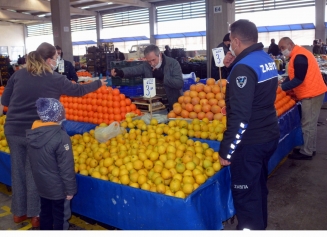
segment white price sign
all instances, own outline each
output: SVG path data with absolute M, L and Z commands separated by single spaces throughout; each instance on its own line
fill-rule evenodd
M 222 67 L 224 66 L 223 62 L 225 55 L 223 47 L 218 47 L 220 48 L 213 48 L 212 51 L 216 66 L 218 67 Z
M 64 73 L 64 60 L 60 60 L 58 64 L 58 72 L 60 73 Z
M 144 97 L 149 98 L 154 97 L 156 94 L 156 87 L 155 78 L 144 78 L 143 80 L 144 96 Z

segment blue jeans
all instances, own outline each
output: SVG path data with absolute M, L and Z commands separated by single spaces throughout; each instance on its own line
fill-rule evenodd
M 70 201 L 65 199 L 57 200 L 52 200 L 44 198 L 41 197 L 41 203 L 40 224 L 40 230 L 67 230 L 69 229 L 69 225 L 68 220 L 71 216 Z
M 237 229 L 241 230 L 245 228 L 253 230 L 264 230 L 267 226 L 267 201 L 268 191 L 266 183 L 267 183 L 268 171 L 268 162 L 277 147 L 279 138 L 267 143 L 251 145 L 246 145 L 239 144 L 233 155 L 230 167 L 231 170 L 232 194 L 238 222 Z

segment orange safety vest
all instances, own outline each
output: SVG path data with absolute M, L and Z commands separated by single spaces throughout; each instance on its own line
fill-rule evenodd
M 303 83 L 293 89 L 295 94 L 299 100 L 315 97 L 324 93 L 327 91 L 327 87 L 323 80 L 321 72 L 318 64 L 314 56 L 311 52 L 304 48 L 300 46 L 296 45 L 291 52 L 289 64 L 288 69 L 288 73 L 290 80 L 294 79 L 295 75 L 294 70 L 294 62 L 296 55 L 303 55 L 307 57 L 308 63 L 308 67 L 306 75 L 304 79 Z

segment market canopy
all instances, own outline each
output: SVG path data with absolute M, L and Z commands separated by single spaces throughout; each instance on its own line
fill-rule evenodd
M 134 41 L 149 40 L 149 38 L 145 36 L 136 36 L 132 37 L 122 37 L 118 38 L 104 39 L 100 39 L 101 44 L 102 43 L 119 42 Z
M 87 45 L 98 44 L 94 41 L 90 40 L 91 41 L 78 41 L 72 42 L 73 47 L 74 46 L 79 45 Z
M 268 32 L 288 31 L 299 30 L 315 29 L 314 23 L 305 23 L 303 24 L 294 24 L 286 25 L 268 26 L 263 26 L 257 27 L 259 33 Z
M 155 40 L 156 39 L 160 39 L 175 38 L 193 37 L 204 36 L 206 36 L 206 31 L 201 31 L 197 32 L 190 32 L 178 33 L 166 34 L 162 34 L 154 35 Z
M 304 23 L 302 24 L 293 24 L 287 25 L 267 26 L 263 26 L 257 27 L 259 33 L 268 32 L 287 31 L 300 30 L 315 29 L 315 27 L 313 23 Z M 154 35 L 155 40 L 156 39 L 163 39 L 178 38 L 193 37 L 206 36 L 206 31 L 200 31 L 196 32 L 190 32 L 178 33 L 164 34 L 160 34 Z M 327 23 L 325 23 L 326 25 L 326 29 L 327 27 Z

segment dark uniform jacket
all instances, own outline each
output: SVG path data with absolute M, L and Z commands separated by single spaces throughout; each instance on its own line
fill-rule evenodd
M 27 130 L 26 135 L 28 143 L 28 157 L 30 158 L 33 176 L 40 196 L 47 199 L 56 200 L 65 199 L 67 195 L 74 195 L 77 191 L 77 187 L 74 167 L 74 163 L 71 140 L 67 133 L 62 128 L 60 125 L 49 125 Z
M 274 104 L 278 83 L 276 66 L 268 54 L 263 51 L 263 44 L 257 43 L 244 50 L 240 55 L 238 55 L 233 63 L 229 68 L 231 71 L 229 75 L 226 91 L 227 130 L 224 133 L 224 137 L 220 145 L 220 156 L 224 159 L 231 161 L 233 153 L 237 148 L 238 144 L 260 144 L 272 141 L 279 138 L 279 128 L 278 121 Z

